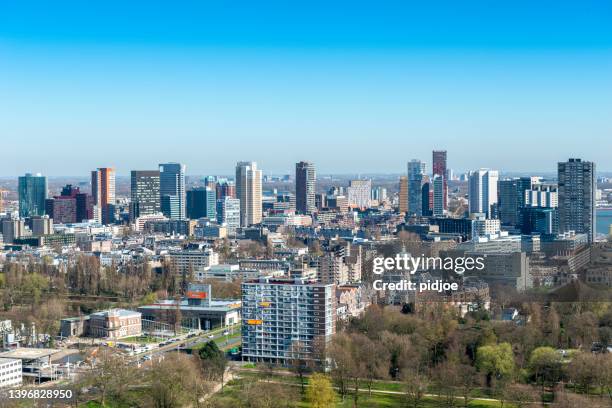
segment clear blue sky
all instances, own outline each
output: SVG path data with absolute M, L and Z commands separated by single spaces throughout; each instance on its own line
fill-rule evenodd
M 555 171 L 557 161 L 572 156 L 595 160 L 602 171 L 612 169 L 612 1 L 545 1 L 310 1 L 214 1 L 1 1 L 0 9 L 0 176 L 13 176 L 30 170 L 52 175 L 83 175 L 96 166 L 115 166 L 122 175 L 133 169 L 154 168 L 159 161 L 183 161 L 191 174 L 230 174 L 237 160 L 257 160 L 265 172 L 290 173 L 298 159 L 313 160 L 321 172 L 403 172 L 408 159 L 419 158 L 431 164 L 431 149 L 444 147 L 449 153 L 449 166 L 458 169 L 492 167 L 507 171 L 534 170 Z

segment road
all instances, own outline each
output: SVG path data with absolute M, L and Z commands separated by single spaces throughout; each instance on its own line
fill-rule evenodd
M 205 332 L 195 337 L 180 339 L 182 340 L 156 348 L 146 352 L 140 353 L 136 355 L 128 357 L 128 361 L 134 363 L 142 362 L 146 355 L 151 357 L 146 359 L 153 359 L 154 357 L 170 351 L 177 351 L 182 349 L 191 348 L 198 344 L 214 340 L 218 340 L 225 337 L 223 333 L 228 330 L 231 333 L 235 333 L 240 330 L 240 324 L 224 327 Z M 240 337 L 227 339 L 218 346 L 223 350 L 226 350 L 240 343 Z

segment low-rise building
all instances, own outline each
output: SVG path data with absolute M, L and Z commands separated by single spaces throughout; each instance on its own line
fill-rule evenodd
M 107 311 L 96 312 L 90 315 L 89 324 L 89 334 L 93 337 L 112 339 L 119 339 L 124 337 L 139 336 L 142 334 L 142 328 L 141 313 L 134 311 L 122 309 L 111 309 Z

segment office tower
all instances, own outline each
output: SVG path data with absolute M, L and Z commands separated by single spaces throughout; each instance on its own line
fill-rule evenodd
M 142 216 L 158 214 L 161 210 L 160 193 L 160 172 L 157 170 L 133 170 L 131 173 L 131 196 L 130 209 L 129 213 L 131 222 Z
M 1 230 L 3 237 L 3 242 L 6 244 L 11 244 L 17 239 L 22 238 L 25 234 L 25 221 L 21 218 L 5 218 L 1 220 Z
M 48 215 L 40 216 L 32 217 L 30 221 L 31 225 L 32 236 L 38 237 L 41 236 L 48 235 L 53 233 L 52 220 Z
M 78 223 L 83 222 L 94 219 L 94 203 L 92 195 L 85 193 L 80 192 L 75 195 L 76 205 L 76 222 Z
M 296 208 L 297 212 L 305 214 L 313 213 L 316 209 L 315 200 L 316 180 L 316 176 L 314 164 L 309 162 L 302 161 L 296 164 Z
M 333 284 L 314 283 L 305 279 L 283 280 L 270 277 L 263 277 L 257 280 L 242 283 L 242 355 L 244 360 L 254 362 L 268 362 L 276 364 L 287 365 L 295 359 L 318 361 L 322 354 L 315 352 L 324 348 L 330 341 L 335 331 L 336 309 L 335 288 Z
M 347 197 L 342 195 L 337 195 L 335 196 L 327 197 L 327 201 L 329 209 L 334 209 L 340 212 L 347 212 L 349 208 L 349 202 Z
M 425 163 L 413 158 L 407 165 L 408 181 L 408 214 L 412 216 L 423 216 L 422 212 L 423 210 L 421 196 L 423 179 L 425 172 Z
M 217 199 L 222 199 L 226 197 L 236 198 L 236 190 L 234 182 L 226 180 L 218 182 L 216 187 Z
M 528 206 L 522 208 L 520 213 L 521 217 L 521 233 L 528 235 L 532 234 L 549 235 L 557 235 L 559 232 L 559 217 L 558 208 L 550 207 Z
M 498 181 L 498 214 L 502 225 L 511 226 L 520 226 L 520 211 L 525 205 L 525 194 L 532 186 L 532 177 L 520 177 L 522 178 L 517 178 Z
M 349 204 L 349 206 L 356 208 L 366 208 L 370 207 L 371 195 L 371 180 L 351 180 L 347 189 L 347 193 Z
M 215 191 L 218 183 L 218 178 L 215 176 L 206 176 L 204 179 L 204 186 L 209 188 Z
M 532 188 L 525 191 L 525 207 L 541 207 L 554 208 L 558 207 L 558 188 L 556 184 L 539 184 L 532 186 Z
M 379 202 L 379 204 L 386 200 L 387 198 L 387 189 L 381 186 L 376 187 L 372 189 L 372 194 L 371 198 Z
M 159 164 L 160 180 L 160 201 L 162 208 L 162 213 L 167 217 L 174 220 L 184 220 L 186 217 L 186 202 L 185 179 L 185 165 L 178 163 L 163 163 Z
M 115 170 L 112 168 L 99 168 L 91 172 L 91 182 L 93 202 L 97 210 L 96 219 L 103 224 L 108 224 L 114 222 L 115 190 Z
M 226 224 L 228 235 L 235 235 L 239 227 L 240 229 L 240 200 L 235 198 L 227 197 L 223 197 L 225 198 L 217 200 L 217 222 L 220 224 Z
M 469 173 L 469 210 L 470 214 L 481 213 L 485 214 L 487 218 L 493 218 L 493 214 L 498 201 L 497 193 L 498 173 L 496 170 L 484 169 L 480 169 Z
M 327 196 L 325 193 L 315 194 L 315 205 L 318 210 L 322 210 L 323 208 L 327 208 L 328 204 L 327 203 Z
M 192 219 L 207 218 L 211 220 L 216 220 L 216 190 L 209 187 L 200 187 L 187 191 L 187 218 Z
M 433 198 L 433 189 L 430 182 L 424 182 L 421 188 L 421 207 L 423 216 L 432 216 Z
M 399 185 L 399 212 L 404 214 L 408 213 L 408 176 L 400 176 Z
M 257 169 L 257 162 L 238 162 L 236 168 L 236 196 L 240 201 L 241 220 L 240 225 L 243 227 L 261 223 L 262 217 L 262 171 Z
M 82 222 L 93 219 L 93 199 L 91 195 L 85 193 L 81 193 L 79 188 L 69 184 L 63 187 L 60 195 L 46 200 L 45 205 L 45 212 L 52 220 L 56 224 L 65 224 Z
M 20 217 L 41 216 L 45 214 L 45 201 L 47 198 L 47 179 L 39 173 L 34 175 L 30 173 L 26 173 L 25 176 L 20 176 L 18 179 L 18 189 L 19 213 Z
M 444 194 L 445 184 L 445 177 L 437 174 L 435 174 L 432 180 L 433 192 L 432 214 L 434 216 L 444 216 L 444 210 L 445 198 Z
M 447 210 L 448 206 L 447 204 L 448 198 L 448 180 L 447 157 L 447 151 L 438 151 L 434 150 L 432 153 L 432 177 L 437 175 L 442 178 L 443 188 L 442 196 L 443 204 L 443 210 Z M 435 188 L 434 189 L 434 198 L 435 196 Z M 434 202 L 435 205 L 435 199 Z M 434 211 L 435 214 L 435 208 Z
M 54 198 L 46 200 L 45 212 L 52 219 L 54 224 L 68 224 L 76 222 L 76 200 L 74 197 L 66 196 L 55 196 Z
M 558 162 L 558 194 L 559 216 L 559 229 L 561 233 L 572 231 L 587 234 L 590 243 L 594 241 L 596 232 L 595 227 L 596 215 L 595 210 L 596 176 L 595 163 L 591 162 L 583 161 L 579 159 L 570 158 L 567 162 Z

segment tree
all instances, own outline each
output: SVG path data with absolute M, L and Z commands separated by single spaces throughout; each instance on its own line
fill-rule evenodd
M 567 367 L 567 373 L 570 380 L 572 382 L 582 390 L 582 392 L 588 395 L 592 384 L 596 383 L 600 363 L 597 355 L 584 352 L 575 354 Z
M 107 403 L 110 400 L 116 404 L 125 401 L 128 388 L 135 383 L 138 374 L 134 367 L 129 366 L 123 361 L 122 357 L 107 349 L 103 349 L 95 365 L 81 378 L 80 382 L 87 387 L 92 387 L 99 391 L 100 403 L 103 408 Z
M 515 367 L 514 358 L 511 345 L 508 343 L 501 343 L 496 345 L 482 346 L 477 349 L 476 364 L 479 370 L 485 374 L 487 386 L 490 387 L 493 379 L 501 380 L 509 378 L 513 373 Z
M 528 407 L 534 404 L 539 402 L 539 395 L 530 385 L 518 384 L 511 384 L 506 390 L 506 399 L 511 400 L 516 408 L 523 408 Z
M 414 408 L 418 408 L 421 404 L 425 396 L 429 382 L 427 377 L 415 371 L 408 373 L 404 374 L 404 381 L 405 399 L 408 406 Z
M 309 380 L 309 386 L 306 391 L 306 398 L 312 408 L 328 408 L 334 406 L 336 397 L 330 381 L 328 377 L 319 373 L 314 373 Z
M 173 353 L 166 353 L 163 359 L 155 360 L 150 368 L 147 372 L 148 383 L 150 388 L 147 391 L 147 398 L 149 398 L 152 406 L 158 408 L 178 408 L 186 406 L 198 406 L 202 398 L 209 389 L 201 377 L 198 367 L 194 358 L 183 354 Z
M 220 380 L 223 388 L 224 379 L 227 363 L 224 353 L 218 347 L 215 341 L 209 341 L 200 349 L 198 353 L 202 370 L 206 378 L 210 380 Z
M 550 347 L 537 347 L 532 353 L 529 360 L 529 367 L 535 378 L 536 382 L 540 381 L 543 388 L 547 382 L 554 384 L 559 380 L 561 372 L 561 367 L 562 359 L 560 354 Z

